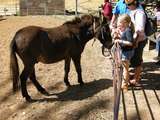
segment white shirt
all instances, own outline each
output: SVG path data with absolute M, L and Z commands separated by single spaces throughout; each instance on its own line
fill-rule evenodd
M 160 10 L 159 12 L 157 8 L 155 8 L 154 11 L 155 16 L 157 17 L 157 21 L 160 21 Z
M 157 16 L 157 21 L 160 21 L 160 11 L 157 11 L 155 14 L 156 18 Z
M 138 41 L 142 41 L 147 38 L 146 37 L 144 30 L 145 30 L 146 18 L 146 16 L 143 10 L 142 9 L 138 9 L 138 8 L 134 10 L 131 10 L 130 13 L 131 20 L 133 23 L 135 28 L 135 32 L 138 32 L 138 37 L 139 35 Z

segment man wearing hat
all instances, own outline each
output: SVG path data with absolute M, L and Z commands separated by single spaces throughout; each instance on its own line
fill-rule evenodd
M 135 29 L 138 35 L 137 40 L 137 48 L 135 48 L 135 53 L 132 59 L 131 60 L 131 67 L 135 68 L 135 73 L 133 78 L 130 82 L 135 85 L 136 84 L 139 82 L 142 68 L 142 64 L 143 60 L 142 57 L 143 53 L 143 49 L 146 43 L 146 40 L 147 38 L 144 32 L 145 23 L 146 21 L 146 17 L 143 9 L 140 3 L 136 0 L 120 0 L 116 5 L 113 11 L 113 16 L 111 21 L 110 26 L 111 29 L 115 27 L 115 23 L 118 16 L 118 15 L 125 14 L 129 14 L 133 23 L 134 23 Z
M 146 44 L 147 40 L 147 38 L 144 31 L 145 30 L 146 16 L 144 10 L 139 7 L 139 3 L 140 4 L 137 0 L 125 0 L 125 4 L 126 2 L 127 7 L 130 11 L 129 15 L 130 15 L 132 21 L 135 27 L 135 31 L 137 34 L 136 43 L 137 41 L 137 47 L 135 49 L 134 55 L 131 59 L 130 64 L 131 62 L 131 67 L 135 68 L 134 74 L 135 73 L 133 78 L 134 79 L 130 80 L 130 83 L 134 85 L 138 83 L 140 81 L 141 77 L 140 77 L 142 69 L 143 57 L 142 59 L 143 54 L 143 50 Z
M 125 3 L 125 0 L 119 0 L 119 3 L 118 1 L 115 7 L 112 12 L 113 14 L 110 25 L 111 28 L 115 27 L 115 23 L 117 19 L 118 15 L 129 13 L 129 11 Z
M 111 29 L 115 27 L 115 24 L 118 16 L 124 14 L 129 14 L 130 12 L 130 11 L 127 6 L 125 2 L 125 0 L 119 0 L 114 8 L 112 12 L 113 15 L 111 20 L 110 27 Z M 141 9 L 143 9 L 141 5 L 137 6 Z

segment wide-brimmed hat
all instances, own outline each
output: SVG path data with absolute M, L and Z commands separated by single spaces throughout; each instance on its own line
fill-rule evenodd
M 127 4 L 131 4 L 135 2 L 137 0 L 125 0 L 126 5 Z

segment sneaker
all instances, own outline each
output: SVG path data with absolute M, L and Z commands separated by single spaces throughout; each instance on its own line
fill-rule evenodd
M 156 56 L 158 57 L 154 57 L 153 60 L 157 60 L 155 61 L 160 60 L 160 56 Z

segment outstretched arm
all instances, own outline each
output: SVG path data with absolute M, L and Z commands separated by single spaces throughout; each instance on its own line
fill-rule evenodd
M 116 43 L 118 43 L 124 46 L 132 46 L 133 45 L 132 42 L 119 39 L 117 39 L 113 42 Z

